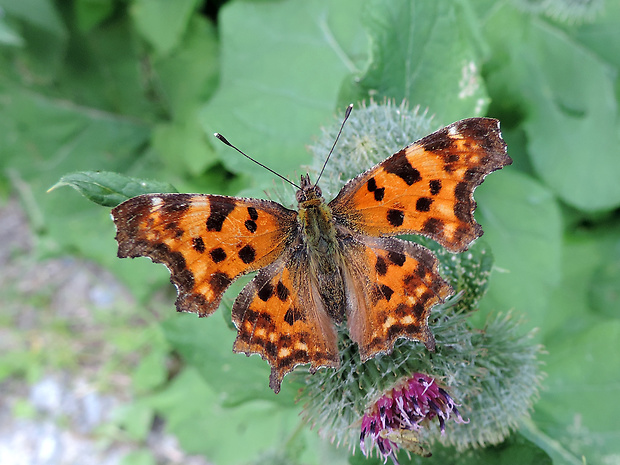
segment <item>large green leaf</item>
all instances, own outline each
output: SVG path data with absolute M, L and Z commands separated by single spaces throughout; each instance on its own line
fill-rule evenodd
M 344 77 L 357 70 L 363 64 L 364 56 L 356 56 L 366 39 L 357 18 L 360 4 L 354 0 L 329 1 L 325 0 L 287 1 L 271 3 L 232 2 L 223 7 L 219 15 L 222 67 L 219 90 L 205 107 L 201 115 L 203 124 L 208 133 L 220 132 L 241 149 L 285 175 L 299 174 L 300 164 L 310 161 L 304 146 L 310 142 L 322 123 L 330 122 L 339 88 Z M 271 175 L 218 142 L 216 148 L 222 160 L 231 171 L 250 173 L 253 179 L 274 179 Z
M 0 89 L 0 94 L 11 96 L 0 100 L 0 111 L 5 117 L 0 120 L 0 159 L 1 173 L 8 177 L 22 199 L 32 225 L 38 233 L 40 252 L 49 253 L 72 250 L 103 263 L 116 263 L 116 245 L 114 241 L 114 227 L 110 219 L 109 210 L 98 208 L 78 195 L 62 190 L 45 193 L 65 173 L 80 170 L 120 171 L 133 163 L 132 159 L 149 137 L 149 128 L 140 121 L 75 105 L 61 100 L 7 86 Z M 136 283 L 141 273 L 141 281 L 162 278 L 150 262 L 146 261 L 118 269 L 129 271 L 123 276 L 128 283 Z M 137 273 L 142 266 L 145 272 Z
M 544 326 L 546 309 L 549 301 L 551 291 L 557 286 L 560 280 L 562 227 L 559 209 L 551 193 L 537 182 L 525 175 L 512 171 L 508 168 L 487 178 L 484 183 L 476 192 L 476 199 L 478 203 L 477 215 L 484 229 L 484 238 L 491 246 L 495 259 L 495 270 L 491 277 L 491 284 L 487 295 L 480 304 L 487 311 L 498 311 L 515 310 L 520 314 L 527 314 L 529 324 L 538 327 Z
M 586 211 L 611 209 L 620 205 L 620 184 L 617 177 L 620 172 L 620 159 L 617 155 L 617 148 L 620 144 L 620 136 L 615 84 L 616 70 L 612 69 L 592 52 L 573 40 L 557 28 L 545 22 L 522 15 L 506 6 L 488 21 L 488 33 L 504 61 L 497 60 L 496 67 L 490 77 L 490 87 L 499 99 L 510 99 L 525 113 L 523 126 L 529 142 L 528 150 L 531 163 L 539 177 L 548 184 L 561 199 L 573 206 Z
M 194 9 L 201 0 L 176 0 L 172 2 L 165 0 L 133 0 L 131 9 L 131 13 L 137 29 L 140 33 L 154 48 L 159 55 L 165 55 L 180 43 Z
M 589 328 L 578 332 L 566 333 L 564 338 L 547 343 L 546 371 L 548 375 L 546 385 L 533 417 L 541 431 L 558 441 L 567 454 L 575 458 L 575 463 L 581 463 L 581 457 L 585 457 L 587 463 L 614 463 L 618 456 L 620 405 L 616 400 L 620 395 L 620 386 L 618 382 L 620 370 L 620 321 L 593 322 Z
M 372 60 L 364 76 L 351 87 L 357 88 L 355 96 L 360 99 L 387 97 L 400 101 L 405 98 L 413 105 L 420 105 L 434 114 L 438 125 L 444 125 L 463 118 L 484 114 L 488 100 L 484 83 L 479 73 L 481 63 L 471 39 L 470 30 L 478 27 L 472 15 L 466 14 L 466 3 L 447 0 L 428 2 L 412 2 L 408 0 L 373 0 L 365 5 L 364 23 L 372 40 Z
M 173 119 L 158 123 L 154 131 L 153 146 L 169 169 L 181 175 L 198 176 L 218 160 L 211 144 L 212 138 L 211 134 L 206 134 L 200 124 L 198 115 L 200 106 L 209 99 L 214 91 L 218 80 L 219 64 L 219 50 L 215 27 L 210 22 L 195 16 L 189 23 L 180 47 L 173 54 L 156 59 L 152 66 L 157 73 L 161 89 L 161 94 Z
M 161 392 L 143 401 L 154 408 L 167 418 L 166 427 L 167 431 L 176 435 L 183 449 L 191 453 L 202 453 L 218 465 L 257 463 L 270 463 L 311 464 L 328 463 L 343 464 L 342 456 L 337 461 L 332 460 L 339 454 L 325 452 L 330 448 L 320 444 L 310 436 L 316 433 L 300 434 L 299 426 L 301 421 L 297 408 L 283 407 L 265 400 L 257 399 L 239 406 L 229 407 L 222 406 L 222 394 L 212 389 L 195 370 L 186 369 L 173 381 L 171 386 Z M 327 462 L 322 462 L 320 457 L 333 459 Z M 276 456 L 283 462 L 275 462 Z M 211 376 L 219 376 L 215 371 Z

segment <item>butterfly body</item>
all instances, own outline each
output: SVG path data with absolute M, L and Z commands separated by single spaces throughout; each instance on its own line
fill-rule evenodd
M 311 284 L 317 289 L 327 313 L 335 323 L 342 323 L 345 315 L 345 296 L 342 269 L 344 265 L 345 255 L 342 246 L 331 209 L 326 203 L 318 186 L 312 184 L 308 175 L 301 177 L 301 188 L 297 193 L 300 252 L 301 256 L 299 259 L 307 263 L 308 269 L 308 277 L 317 281 Z
M 511 163 L 495 119 L 474 118 L 457 122 L 406 147 L 347 183 L 336 197 L 327 204 L 319 188 L 303 175 L 297 196 L 298 212 L 271 201 L 199 194 L 147 194 L 127 200 L 111 211 L 117 227 L 118 257 L 147 256 L 166 265 L 178 290 L 177 309 L 207 316 L 216 310 L 227 287 L 239 276 L 254 271 L 259 272 L 242 290 L 232 307 L 232 319 L 238 331 L 233 351 L 259 355 L 271 363 L 270 387 L 277 393 L 284 375 L 300 364 L 310 364 L 310 371 L 339 365 L 336 325 L 346 324 L 351 339 L 358 345 L 362 361 L 391 350 L 399 337 L 421 341 L 431 351 L 436 345 L 427 323 L 431 308 L 453 293 L 449 284 L 439 275 L 437 258 L 426 248 L 391 236 L 414 233 L 426 235 L 453 252 L 461 252 L 483 232 L 473 217 L 473 191 L 489 173 Z

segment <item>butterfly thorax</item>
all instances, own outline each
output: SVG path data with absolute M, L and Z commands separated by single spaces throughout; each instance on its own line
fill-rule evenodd
M 325 201 L 319 187 L 311 183 L 308 175 L 301 177 L 301 188 L 297 193 L 298 207 L 298 220 L 300 229 L 303 253 L 307 254 L 307 262 L 309 266 L 309 277 L 315 281 L 314 283 L 328 314 L 337 322 L 342 322 L 344 318 L 345 306 L 345 294 L 341 268 L 342 252 L 338 241 L 336 228 L 333 219 L 332 211 Z

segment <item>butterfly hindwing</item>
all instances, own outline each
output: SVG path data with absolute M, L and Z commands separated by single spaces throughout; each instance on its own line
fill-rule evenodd
M 330 204 L 335 216 L 350 228 L 361 233 L 373 236 L 396 235 L 413 233 L 427 236 L 454 252 L 461 252 L 483 232 L 473 215 L 476 204 L 472 193 L 488 174 L 512 162 L 506 153 L 506 146 L 501 137 L 498 120 L 488 118 L 472 118 L 456 122 L 408 146 L 368 171 L 349 181 Z
M 112 215 L 117 229 L 118 257 L 148 256 L 155 262 L 166 264 L 171 273 L 171 281 L 178 289 L 177 307 L 179 311 L 193 312 L 206 317 L 216 310 L 224 292 L 231 282 L 241 275 L 261 268 L 277 259 L 285 249 L 295 223 L 296 213 L 270 201 L 195 194 L 146 194 L 129 199 L 112 210 Z
M 285 374 L 293 370 L 296 365 L 310 363 L 311 372 L 322 366 L 338 367 L 337 337 L 334 325 L 326 312 L 323 304 L 304 267 L 305 263 L 298 257 L 285 253 L 279 260 L 261 270 L 258 274 L 243 290 L 234 303 L 232 311 L 232 318 L 238 332 L 233 351 L 249 354 L 258 354 L 271 364 L 270 387 L 277 393 L 280 389 L 280 385 Z
M 395 238 L 377 238 L 366 236 L 358 236 L 360 252 L 349 256 L 346 284 L 350 295 L 364 296 L 363 300 L 358 297 L 356 304 L 348 314 L 348 322 L 350 337 L 358 344 L 362 362 L 378 354 L 391 351 L 397 338 L 402 337 L 423 342 L 429 350 L 434 350 L 435 342 L 428 325 L 428 318 L 432 307 L 453 293 L 451 286 L 438 273 L 438 261 L 430 251 L 422 246 Z

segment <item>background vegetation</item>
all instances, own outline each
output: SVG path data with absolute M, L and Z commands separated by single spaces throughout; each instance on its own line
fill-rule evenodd
M 152 295 L 168 281 L 167 271 L 144 260 L 118 261 L 109 212 L 66 190 L 46 191 L 67 173 L 84 170 L 105 170 L 172 183 L 179 191 L 261 196 L 273 183 L 273 176 L 237 156 L 210 136 L 215 130 L 281 173 L 296 177 L 311 160 L 305 148 L 347 103 L 385 97 L 428 108 L 436 128 L 465 117 L 487 115 L 499 118 L 514 164 L 488 179 L 477 192 L 478 216 L 496 259 L 489 291 L 481 303 L 479 325 L 490 311 L 510 309 L 527 318 L 527 327 L 539 329 L 536 340 L 546 346 L 544 390 L 531 418 L 522 425 L 517 445 L 526 438 L 549 454 L 555 463 L 619 464 L 620 370 L 620 139 L 618 112 L 620 53 L 620 2 L 599 0 L 437 0 L 432 2 L 396 0 L 216 1 L 204 0 L 0 0 L 0 194 L 19 197 L 35 235 L 38 258 L 70 254 L 88 258 L 113 271 L 134 294 L 138 307 L 159 310 L 123 320 L 123 327 L 104 318 L 101 324 L 119 329 L 106 339 L 121 355 L 134 354 L 138 358 L 109 368 L 132 369 L 134 399 L 118 417 L 118 424 L 137 442 L 146 436 L 155 414 L 161 415 L 187 451 L 204 454 L 216 464 L 246 463 L 276 452 L 282 463 L 366 463 L 320 441 L 312 430 L 300 428 L 293 381 L 275 397 L 267 387 L 268 366 L 260 360 L 231 354 L 233 334 L 221 312 L 205 321 L 174 313 L 170 294 L 163 313 Z M 42 352 L 28 344 L 9 347 L 0 360 L 0 379 L 23 376 L 33 381 L 41 371 L 67 366 L 80 370 L 71 349 L 56 357 L 57 345 Z M 476 461 L 518 463 L 511 447 L 476 452 Z M 172 353 L 186 362 L 180 373 L 171 368 Z M 5 313 L 1 323 L 9 328 L 14 320 Z M 73 335 L 62 327 L 64 339 Z

